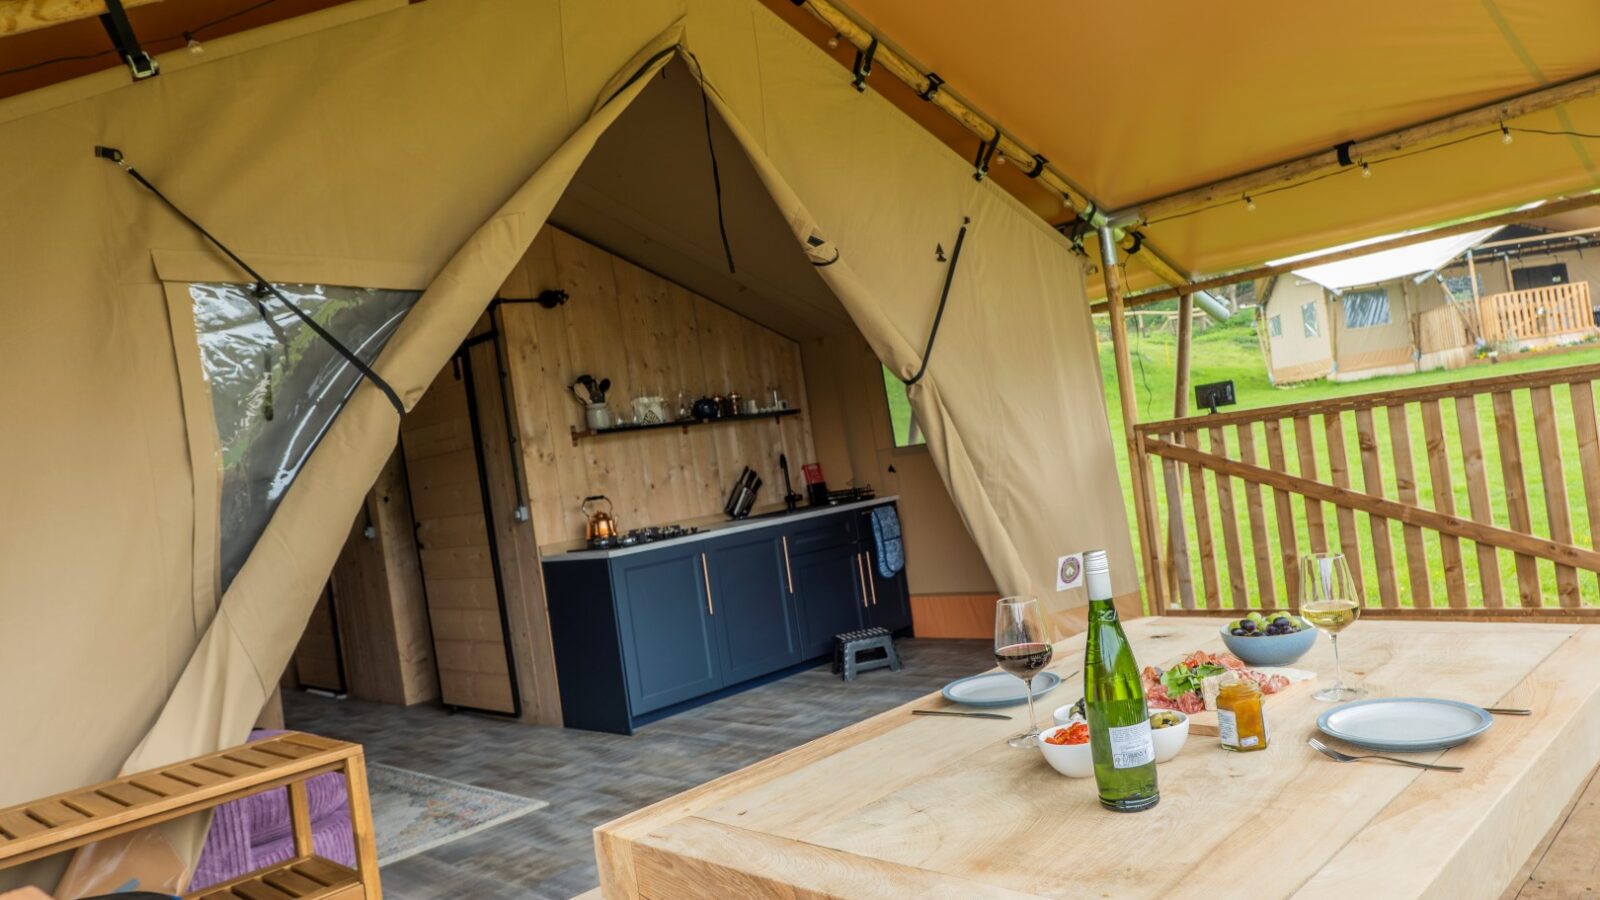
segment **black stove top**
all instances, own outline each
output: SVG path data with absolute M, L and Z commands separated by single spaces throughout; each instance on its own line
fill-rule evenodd
M 586 544 L 589 549 L 613 549 L 680 538 L 699 533 L 700 527 L 670 524 L 632 530 L 618 537 L 589 539 Z

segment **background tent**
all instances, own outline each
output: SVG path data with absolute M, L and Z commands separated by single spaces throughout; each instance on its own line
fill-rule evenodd
M 113 71 L 10 99 L 0 106 L 0 166 L 29 175 L 4 185 L 5 208 L 26 212 L 0 221 L 4 391 L 0 445 L 8 523 L 0 564 L 8 576 L 0 623 L 10 680 L 0 719 L 11 724 L 3 804 L 239 741 L 277 680 L 365 492 L 394 445 L 397 417 L 381 393 L 363 382 L 311 454 L 226 592 L 218 599 L 217 459 L 206 451 L 206 407 L 191 402 L 194 329 L 177 286 L 247 280 L 116 167 L 91 155 L 95 144 L 117 145 L 138 168 L 273 281 L 423 292 L 375 362 L 408 405 L 413 405 L 526 248 L 594 142 L 670 61 L 685 57 L 790 224 L 796 252 L 836 263 L 817 269 L 881 359 L 903 377 L 917 371 L 946 270 L 932 252 L 971 220 L 928 376 L 910 394 L 937 464 L 1002 590 L 1053 593 L 1056 556 L 1101 545 L 1111 550 L 1118 594 L 1135 595 L 1136 584 L 1078 262 L 1055 232 L 873 93 L 860 94 L 816 48 L 750 0 L 631 1 L 622 17 L 611 4 L 516 0 L 437 0 L 405 7 L 373 0 L 364 19 L 347 10 L 246 34 L 210 44 L 204 57 L 173 56 L 162 77 L 130 85 Z

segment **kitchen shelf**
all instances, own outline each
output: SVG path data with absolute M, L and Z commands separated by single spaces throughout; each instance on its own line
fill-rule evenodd
M 570 429 L 573 444 L 577 445 L 579 441 L 608 436 L 676 428 L 680 428 L 686 433 L 690 428 L 744 421 L 752 421 L 766 419 L 775 420 L 798 414 L 802 411 L 796 407 L 751 414 L 739 414 L 704 420 L 673 421 L 653 424 L 620 426 L 599 430 L 581 430 L 574 428 Z

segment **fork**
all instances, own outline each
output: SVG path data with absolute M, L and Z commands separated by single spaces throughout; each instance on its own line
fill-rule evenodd
M 1392 757 L 1379 755 L 1352 755 L 1344 753 L 1327 746 L 1316 738 L 1308 738 L 1308 744 L 1314 749 L 1326 756 L 1338 762 L 1345 763 L 1369 759 L 1377 759 L 1422 769 L 1439 771 L 1458 772 L 1464 771 L 1463 767 L 1430 764 Z

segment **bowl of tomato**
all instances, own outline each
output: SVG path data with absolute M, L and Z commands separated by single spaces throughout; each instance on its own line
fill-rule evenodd
M 1088 725 L 1080 720 L 1044 729 L 1038 737 L 1039 745 L 1048 764 L 1062 775 L 1077 778 L 1090 777 L 1094 772 L 1093 759 L 1089 741 Z

